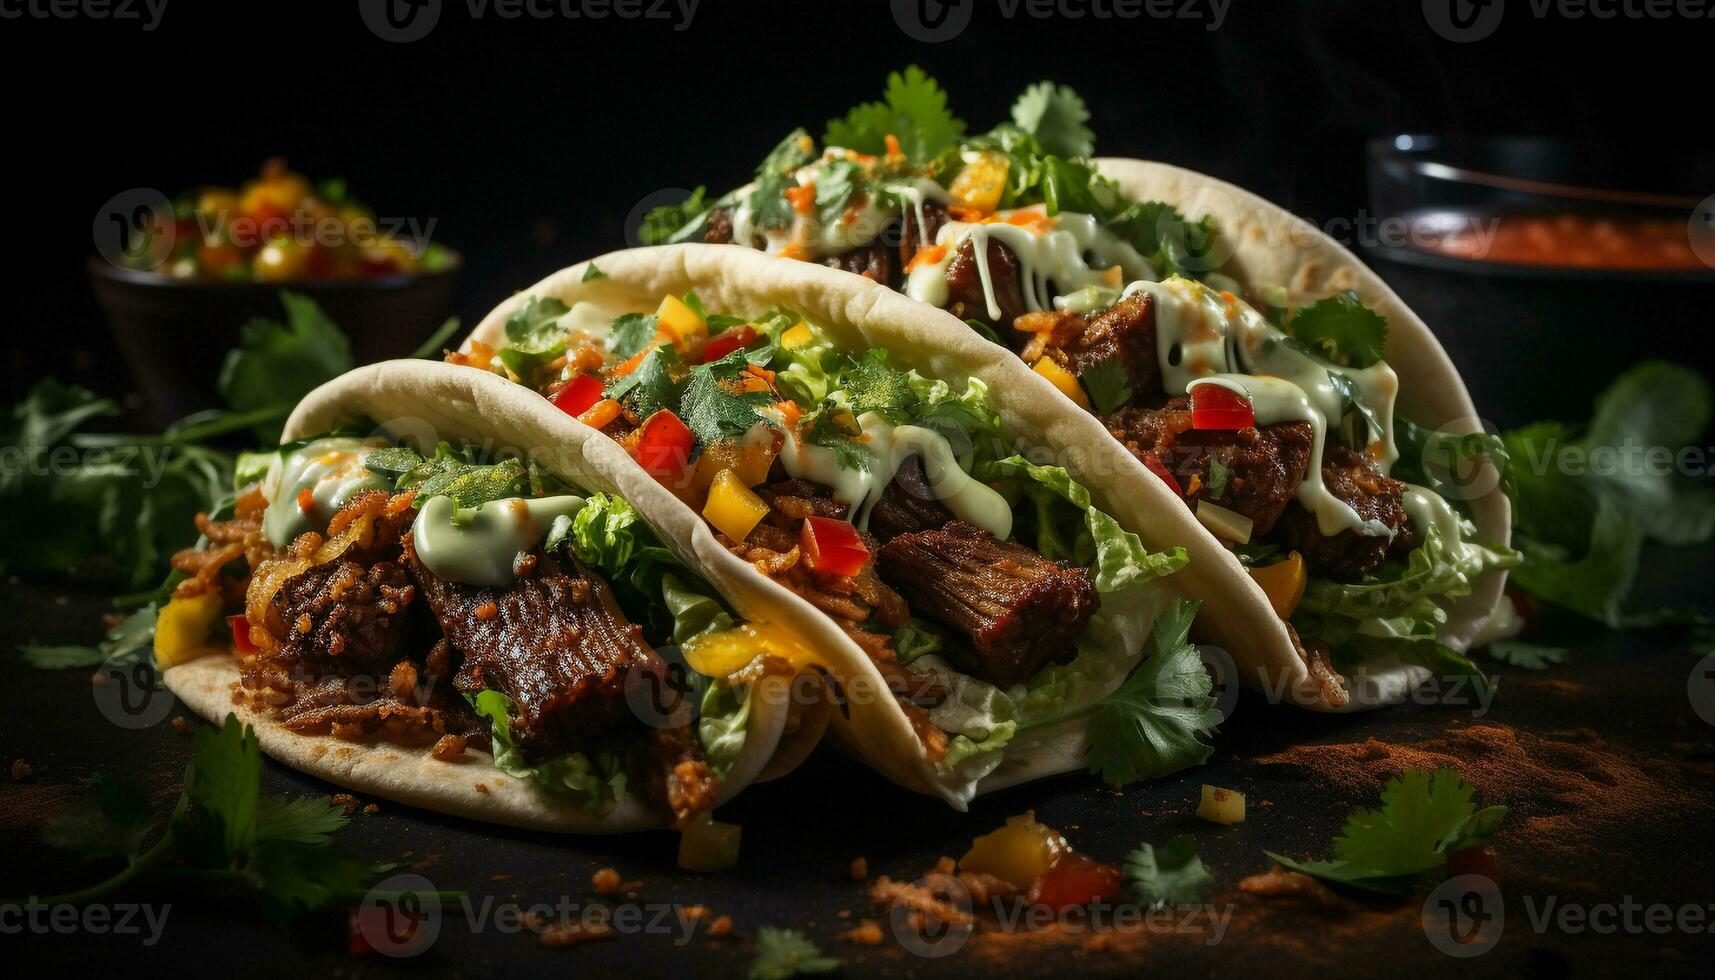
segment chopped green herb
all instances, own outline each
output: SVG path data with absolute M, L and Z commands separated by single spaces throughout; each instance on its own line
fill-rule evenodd
M 584 283 L 606 278 L 606 274 L 592 261 L 586 267 L 580 281 Z
M 1196 839 L 1190 835 L 1178 835 L 1159 849 L 1145 842 L 1127 857 L 1125 867 L 1128 889 L 1148 907 L 1167 907 L 1200 903 L 1213 884 L 1213 878 L 1198 857 Z
M 1385 356 L 1388 334 L 1385 318 L 1364 306 L 1352 291 L 1328 297 L 1296 311 L 1288 323 L 1287 332 L 1297 341 L 1332 363 L 1353 368 L 1367 368 L 1381 361 Z
M 758 928 L 755 937 L 756 954 L 748 972 L 749 980 L 785 980 L 796 975 L 829 973 L 839 968 L 840 961 L 823 953 L 821 949 L 800 931 L 764 925 Z
M 610 351 L 616 358 L 627 359 L 647 349 L 654 341 L 659 332 L 659 320 L 654 314 L 627 313 L 613 319 L 607 344 Z
M 1079 379 L 1091 401 L 1092 406 L 1098 414 L 1106 415 L 1130 403 L 1134 393 L 1130 380 L 1122 363 L 1117 359 L 1109 359 L 1098 362 L 1085 370 Z

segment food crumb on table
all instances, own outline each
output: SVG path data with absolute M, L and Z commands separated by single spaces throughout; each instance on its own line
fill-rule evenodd
M 721 915 L 712 921 L 708 928 L 708 935 L 714 937 L 726 936 L 732 934 L 733 924 L 731 917 L 727 915 Z
M 21 780 L 30 777 L 34 772 L 33 766 L 25 760 L 21 758 L 15 760 L 11 766 L 11 775 L 14 780 Z
M 618 871 L 610 867 L 604 867 L 592 874 L 591 883 L 597 893 L 603 895 L 610 895 L 616 893 L 622 885 L 622 878 Z
M 862 881 L 868 879 L 868 865 L 866 857 L 860 856 L 852 861 L 849 868 L 849 873 L 852 880 L 857 881 Z
M 565 948 L 590 941 L 614 938 L 615 933 L 611 926 L 604 923 L 561 922 L 547 927 L 540 934 L 540 941 L 543 946 L 550 948 Z
M 857 926 L 838 934 L 838 939 L 842 942 L 865 946 L 879 946 L 883 940 L 883 933 L 878 922 L 872 919 L 863 919 Z
M 184 716 L 180 715 L 174 717 L 171 722 L 172 730 L 178 734 L 189 734 L 193 729 L 192 724 Z

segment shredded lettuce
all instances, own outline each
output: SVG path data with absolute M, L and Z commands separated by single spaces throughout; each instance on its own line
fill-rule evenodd
M 714 774 L 723 779 L 729 775 L 743 748 L 747 736 L 751 703 L 748 685 L 729 685 L 714 682 L 704 693 L 701 700 L 698 732 L 707 763 Z
M 525 761 L 510 737 L 510 720 L 513 703 L 503 692 L 484 690 L 466 698 L 476 713 L 490 720 L 494 763 L 502 771 L 513 777 L 531 782 L 549 793 L 570 799 L 580 809 L 596 815 L 605 814 L 626 797 L 626 779 L 622 756 L 611 749 L 572 753 L 534 764 Z
M 1015 493 L 1023 493 L 1037 503 L 1036 530 L 1038 551 L 1046 557 L 1068 559 L 1091 567 L 1096 589 L 1103 594 L 1116 593 L 1177 571 L 1189 562 L 1185 549 L 1177 547 L 1163 552 L 1150 552 L 1136 535 L 1124 530 L 1117 521 L 1094 505 L 1089 492 L 1062 467 L 1036 465 L 1017 455 L 978 466 L 975 475 L 984 482 L 1010 484 Z M 1083 523 L 1076 531 L 1066 518 Z

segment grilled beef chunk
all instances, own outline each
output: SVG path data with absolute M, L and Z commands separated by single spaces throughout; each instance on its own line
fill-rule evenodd
M 704 236 L 704 242 L 712 244 L 728 244 L 733 242 L 733 223 L 729 213 L 724 209 L 716 209 L 709 214 L 705 227 Z
M 431 573 L 408 548 L 404 559 L 453 649 L 463 657 L 453 684 L 468 694 L 491 688 L 507 695 L 517 707 L 510 734 L 524 757 L 535 762 L 581 748 L 591 738 L 636 724 L 625 697 L 628 675 L 640 672 L 653 691 L 665 689 L 666 666 L 618 609 L 607 583 L 575 562 L 539 556 L 532 575 L 503 590 L 445 581 Z
M 905 269 L 921 248 L 935 244 L 939 229 L 949 221 L 949 214 L 942 205 L 932 200 L 925 200 L 922 208 L 923 226 L 919 226 L 916 209 L 908 204 L 903 211 L 899 236 L 899 269 Z
M 913 455 L 902 462 L 894 477 L 870 513 L 869 532 L 884 543 L 901 534 L 941 527 L 954 518 L 936 499 L 929 485 L 920 457 Z
M 1003 688 L 1026 680 L 1049 662 L 1066 663 L 1076 655 L 1074 642 L 1100 604 L 1087 571 L 1044 558 L 1018 543 L 1000 540 L 981 528 L 956 520 L 941 528 L 900 534 L 882 547 L 877 559 L 884 579 L 908 597 L 915 611 L 961 631 L 969 642 L 969 651 L 949 651 L 949 655 L 970 661 L 956 665 L 966 672 Z
M 1252 519 L 1256 537 L 1269 533 L 1294 497 L 1309 465 L 1315 433 L 1307 422 L 1293 422 L 1240 430 L 1193 430 L 1188 397 L 1177 397 L 1160 409 L 1126 407 L 1103 419 L 1108 430 L 1142 461 L 1156 460 L 1174 477 L 1189 503 L 1204 498 Z M 1229 472 L 1218 499 L 1209 492 L 1211 461 L 1219 461 Z
M 1000 315 L 997 319 L 990 315 L 972 239 L 965 238 L 945 272 L 949 290 L 947 310 L 961 319 L 972 319 L 985 323 L 1003 335 L 1015 319 L 1028 311 L 1020 284 L 1020 265 L 1012 251 L 997 241 L 991 239 L 987 247 L 987 265 L 994 295 Z
M 825 260 L 825 265 L 860 275 L 884 286 L 891 286 L 895 280 L 898 267 L 896 251 L 879 240 L 870 244 L 856 248 Z
M 272 607 L 286 631 L 273 660 L 332 670 L 343 676 L 385 677 L 410 652 L 408 611 L 417 593 L 406 571 L 396 562 L 383 561 L 367 566 L 343 558 L 310 568 L 286 581 L 274 595 Z
M 1315 515 L 1299 506 L 1289 507 L 1280 522 L 1282 544 L 1299 551 L 1310 569 L 1340 581 L 1352 581 L 1377 570 L 1391 554 L 1407 553 L 1418 544 L 1410 531 L 1402 503 L 1404 484 L 1383 475 L 1360 454 L 1343 445 L 1333 444 L 1326 447 L 1322 469 L 1324 484 L 1332 495 L 1352 506 L 1362 520 L 1378 520 L 1396 532 L 1392 537 L 1361 535 L 1349 529 L 1330 537 L 1322 534 Z
M 1144 292 L 1125 297 L 1109 309 L 1091 318 L 1081 338 L 1068 351 L 1075 373 L 1081 378 L 1089 371 L 1103 364 L 1116 363 L 1122 368 L 1133 392 L 1133 404 L 1158 404 L 1163 392 L 1157 349 L 1155 314 L 1151 294 Z

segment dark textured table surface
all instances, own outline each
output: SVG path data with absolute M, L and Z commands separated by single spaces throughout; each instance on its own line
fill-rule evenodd
M 675 870 L 675 839 L 664 832 L 612 839 L 573 839 L 493 828 L 385 803 L 338 834 L 346 849 L 469 894 L 442 914 L 435 943 L 413 959 L 349 956 L 343 915 L 313 917 L 288 926 L 264 924 L 250 908 L 152 888 L 120 897 L 172 905 L 159 939 L 78 931 L 0 935 L 13 975 L 130 969 L 227 974 L 232 963 L 249 972 L 319 975 L 573 970 L 607 974 L 741 973 L 752 955 L 746 935 L 765 923 L 800 928 L 843 961 L 846 975 L 1121 974 L 1169 970 L 1178 975 L 1366 974 L 1589 976 L 1643 971 L 1708 976 L 1715 957 L 1709 929 L 1715 777 L 1699 746 L 1715 732 L 1697 716 L 1687 690 L 1698 652 L 1570 628 L 1570 662 L 1542 674 L 1496 668 L 1497 694 L 1491 704 L 1411 704 L 1362 716 L 1322 717 L 1241 698 L 1209 766 L 1117 792 L 1084 775 L 1066 776 L 980 799 L 966 815 L 902 791 L 826 752 L 786 780 L 754 787 L 721 813 L 744 826 L 743 857 L 736 870 L 708 877 Z M 1080 931 L 1076 922 L 1037 932 L 986 921 L 953 956 L 925 959 L 888 938 L 877 948 L 841 943 L 836 935 L 865 916 L 889 923 L 847 871 L 854 857 L 866 857 L 871 874 L 912 879 L 1010 816 L 1030 808 L 1097 858 L 1118 862 L 1136 845 L 1190 832 L 1217 881 L 1209 910 L 1193 920 Z M 1432 946 L 1421 923 L 1424 899 L 1354 901 L 1335 908 L 1251 897 L 1237 883 L 1270 867 L 1264 849 L 1322 857 L 1349 807 L 1373 802 L 1384 777 L 1408 767 L 1456 766 L 1479 789 L 1479 803 L 1505 803 L 1513 809 L 1499 838 L 1505 920 L 1496 943 L 1476 959 L 1453 959 Z M 0 680 L 13 708 L 0 718 L 0 758 L 30 762 L 33 776 L 0 779 L 0 893 L 45 893 L 78 887 L 98 876 L 41 846 L 40 822 L 79 792 L 79 780 L 98 769 L 127 774 L 167 804 L 175 794 L 192 742 L 167 722 L 131 731 L 104 720 L 84 671 L 46 672 L 26 667 L 9 648 L 15 641 L 95 639 L 101 598 L 13 584 L 0 603 Z M 659 926 L 568 949 L 547 949 L 533 933 L 507 930 L 491 913 L 502 905 L 638 905 L 637 922 Z M 1192 814 L 1204 782 L 1246 792 L 1250 817 L 1230 829 L 1199 821 Z M 733 937 L 686 936 L 675 912 L 693 903 L 733 918 Z M 326 793 L 326 785 L 269 761 L 263 787 L 271 792 Z M 634 884 L 635 899 L 597 900 L 590 875 L 609 865 Z M 1650 931 L 1650 907 L 1700 910 L 1700 929 Z M 1567 906 L 1589 912 L 1591 920 L 1567 919 Z

